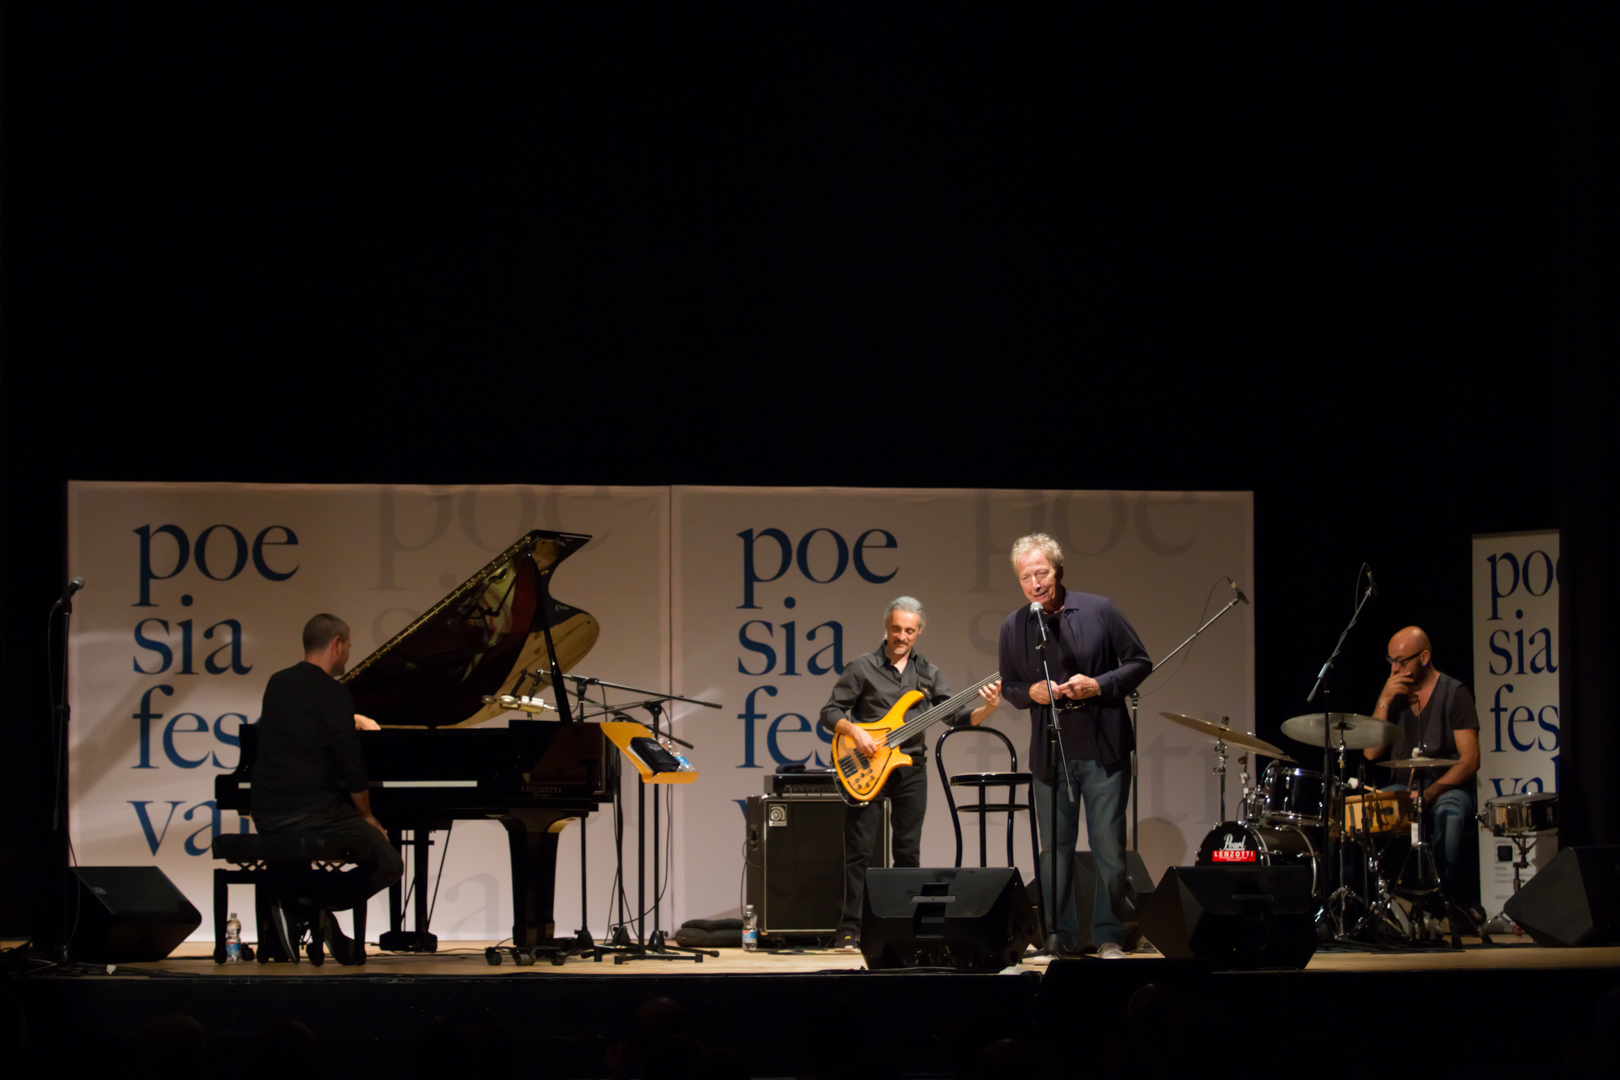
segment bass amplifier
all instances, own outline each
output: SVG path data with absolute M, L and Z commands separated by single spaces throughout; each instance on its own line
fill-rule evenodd
M 843 825 L 847 806 L 843 800 L 812 796 L 750 796 L 746 802 L 747 832 L 745 850 L 745 902 L 754 908 L 760 935 L 782 944 L 832 935 L 838 928 L 843 906 Z M 885 868 L 891 864 L 888 799 L 877 799 L 860 812 L 881 815 L 876 846 L 868 867 Z

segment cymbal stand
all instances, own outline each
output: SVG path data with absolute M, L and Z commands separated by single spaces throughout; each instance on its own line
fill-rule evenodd
M 1345 768 L 1346 741 L 1341 730 L 1335 755 L 1325 759 L 1332 767 L 1324 777 L 1323 818 L 1331 852 L 1327 862 L 1336 865 L 1338 887 L 1331 892 L 1326 902 L 1326 911 L 1332 926 L 1332 944 L 1344 949 L 1377 952 L 1386 951 L 1384 946 L 1358 939 L 1357 935 L 1368 932 L 1374 924 L 1374 905 L 1368 895 L 1371 889 L 1369 871 L 1372 855 L 1367 839 L 1367 804 L 1363 800 L 1361 823 L 1354 832 L 1362 855 L 1362 892 L 1357 893 L 1350 883 L 1351 878 L 1345 864 L 1351 835 L 1344 801 L 1346 785 L 1342 778 Z M 1346 927 L 1351 900 L 1358 902 L 1361 912 L 1353 926 Z M 1340 823 L 1346 823 L 1339 837 Z

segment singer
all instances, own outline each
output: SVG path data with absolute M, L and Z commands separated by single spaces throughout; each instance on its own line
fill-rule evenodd
M 1126 808 L 1129 800 L 1130 758 L 1134 744 L 1125 698 L 1149 674 L 1152 664 L 1134 628 L 1107 597 L 1070 591 L 1063 584 L 1063 555 L 1055 539 L 1038 532 L 1015 541 L 1010 559 L 1029 606 L 1011 612 L 1000 629 L 999 658 L 1003 695 L 1016 708 L 1030 710 L 1033 723 L 1029 755 L 1034 781 L 1041 852 L 1040 874 L 1043 910 L 1047 913 L 1048 950 L 1059 956 L 1078 953 L 1079 939 L 1072 880 L 1080 810 L 1083 803 L 1095 872 L 1090 934 L 1102 959 L 1124 957 L 1125 933 L 1119 910 L 1125 887 Z M 1061 768 L 1055 766 L 1047 743 L 1055 699 L 1062 743 Z

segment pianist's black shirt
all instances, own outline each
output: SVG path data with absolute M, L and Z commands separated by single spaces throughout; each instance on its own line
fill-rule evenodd
M 361 744 L 354 727 L 353 700 L 347 688 L 314 664 L 305 661 L 272 675 L 264 693 L 256 761 L 252 767 L 250 804 L 255 815 L 299 813 L 326 809 L 343 802 L 342 791 L 366 791 L 368 784 Z

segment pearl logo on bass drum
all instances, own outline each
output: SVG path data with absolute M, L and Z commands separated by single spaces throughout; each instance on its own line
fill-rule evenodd
M 1246 844 L 1244 837 L 1228 834 L 1221 836 L 1222 843 L 1211 851 L 1211 858 L 1214 863 L 1256 863 L 1257 852 Z

